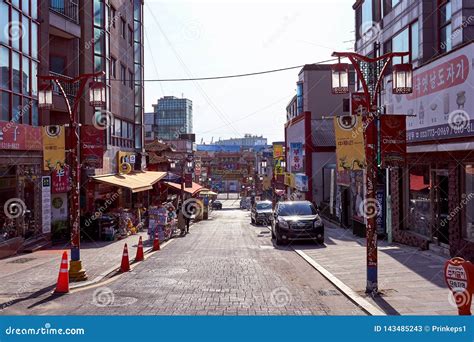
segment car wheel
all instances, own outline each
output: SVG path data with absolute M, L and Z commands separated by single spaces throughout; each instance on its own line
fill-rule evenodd
M 280 236 L 280 235 L 276 229 L 275 234 L 275 241 L 277 246 L 281 246 L 283 243 L 283 241 L 281 237 Z
M 271 231 L 271 235 L 272 239 L 273 239 L 277 238 L 275 236 L 275 234 L 272 228 Z
M 255 221 L 252 217 L 251 219 L 251 223 L 254 224 L 255 224 Z
M 322 244 L 324 244 L 324 237 L 320 237 L 322 238 L 318 238 L 316 239 L 317 243 Z

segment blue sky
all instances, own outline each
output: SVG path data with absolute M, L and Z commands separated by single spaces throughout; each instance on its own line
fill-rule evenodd
M 220 1 L 191 1 L 171 0 L 163 1 L 145 0 L 145 79 L 182 78 L 213 76 L 253 72 L 311 63 L 331 58 L 332 50 L 353 50 L 354 26 L 353 0 L 273 1 L 268 0 Z M 191 82 L 146 82 L 145 87 L 145 112 L 152 111 L 152 105 L 163 95 L 183 96 L 192 99 L 194 108 L 194 131 L 197 135 L 197 141 L 233 137 L 241 136 L 247 133 L 263 135 L 271 141 L 284 140 L 285 107 L 295 92 L 298 69 L 276 73 L 237 79 Z

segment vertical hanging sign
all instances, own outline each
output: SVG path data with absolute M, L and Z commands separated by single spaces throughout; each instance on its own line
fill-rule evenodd
M 41 196 L 42 194 L 42 233 L 51 233 L 51 176 L 43 176 L 42 179 Z

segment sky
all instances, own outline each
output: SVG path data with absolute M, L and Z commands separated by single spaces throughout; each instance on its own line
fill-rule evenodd
M 195 0 L 191 1 L 177 0 L 145 0 L 144 7 L 145 80 L 218 76 L 262 71 L 312 63 L 330 59 L 333 51 L 353 50 L 354 30 L 354 13 L 352 7 L 354 0 L 305 0 L 293 1 L 269 0 L 217 1 Z M 220 80 L 177 82 L 145 82 L 145 112 L 152 112 L 152 105 L 163 95 L 189 98 L 193 101 L 194 131 L 197 143 L 233 137 L 240 137 L 247 133 L 265 136 L 271 142 L 284 140 L 284 124 L 286 120 L 286 106 L 295 94 L 299 69 L 249 77 Z

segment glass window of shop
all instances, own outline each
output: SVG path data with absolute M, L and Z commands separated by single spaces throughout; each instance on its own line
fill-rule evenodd
M 36 102 L 33 101 L 37 91 L 37 85 L 36 72 L 37 67 L 38 31 L 37 14 L 36 10 L 37 2 L 32 0 L 30 7 L 30 1 L 21 1 L 21 11 L 18 2 L 9 3 L 1 0 L 0 5 L 0 24 L 7 29 L 0 31 L 0 98 L 2 110 L 0 120 L 5 121 L 13 120 L 17 123 L 38 125 L 38 119 L 33 117 L 37 113 Z M 19 112 L 21 113 L 20 117 L 14 117 Z M 16 107 L 20 104 L 21 108 Z
M 430 169 L 429 165 L 415 165 L 410 168 L 409 171 L 408 211 L 408 222 L 405 226 L 406 229 L 422 235 L 428 237 L 431 235 L 431 202 L 430 198 L 431 192 L 430 173 Z
M 463 204 L 465 224 L 464 225 L 464 238 L 470 241 L 474 241 L 474 163 L 469 165 L 465 165 L 464 172 L 464 193 L 461 204 Z

